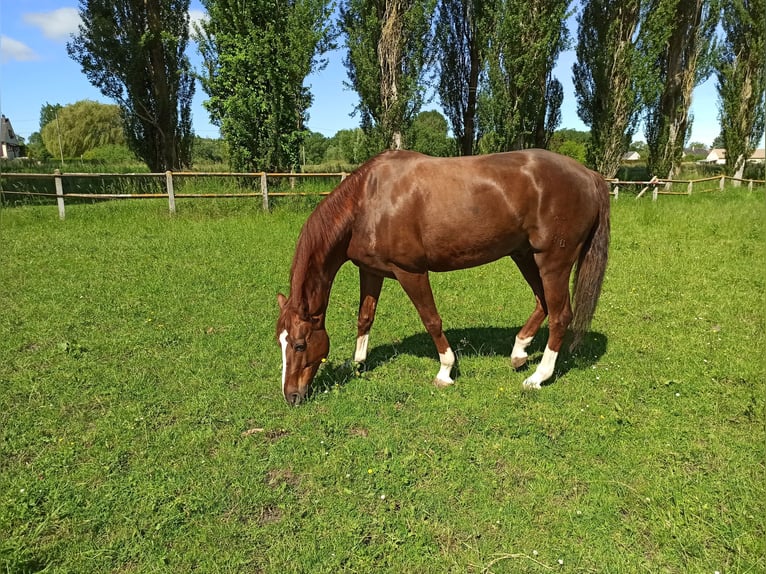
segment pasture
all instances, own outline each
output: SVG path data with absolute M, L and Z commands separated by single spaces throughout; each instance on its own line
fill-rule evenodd
M 766 572 L 764 436 L 764 292 L 764 193 L 730 189 L 720 193 L 635 201 L 629 198 L 613 202 L 611 260 L 592 331 L 577 355 L 561 354 L 554 383 L 536 392 L 520 390 L 525 373 L 512 371 L 509 356 L 515 334 L 533 307 L 532 294 L 511 261 L 432 277 L 435 297 L 461 369 L 454 387 L 440 391 L 429 383 L 438 367 L 436 353 L 413 308 L 396 283 L 385 283 L 365 369 L 357 374 L 349 362 L 354 347 L 358 287 L 356 269 L 347 263 L 335 282 L 327 322 L 332 348 L 307 404 L 289 409 L 280 393 L 280 353 L 275 341 L 276 293 L 286 290 L 294 241 L 308 210 L 285 203 L 266 215 L 256 200 L 178 200 L 178 215 L 171 217 L 163 200 L 73 205 L 59 222 L 51 205 L 0 210 L 0 572 L 432 572 L 693 572 Z M 531 347 L 531 369 L 540 358 L 547 334 L 545 326 Z

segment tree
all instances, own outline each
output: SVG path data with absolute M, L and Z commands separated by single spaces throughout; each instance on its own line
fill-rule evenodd
M 39 126 L 41 131 L 45 125 L 56 119 L 57 115 L 63 107 L 61 104 L 52 105 L 46 102 L 42 107 L 41 105 Z
M 589 132 L 572 129 L 561 129 L 555 131 L 550 140 L 549 145 L 550 150 L 573 158 L 584 164 L 586 163 L 586 152 L 590 137 Z
M 493 13 L 493 3 L 476 0 L 440 0 L 435 28 L 435 38 L 438 82 L 437 89 L 443 109 L 449 121 L 457 143 L 458 153 L 465 156 L 473 154 L 476 145 L 477 135 L 476 125 L 479 82 L 484 65 L 490 25 L 490 17 Z
M 347 54 L 344 60 L 350 85 L 360 95 L 357 110 L 361 115 L 361 125 L 377 151 L 387 147 L 398 149 L 404 146 L 402 138 L 424 102 L 425 88 L 423 80 L 431 35 L 430 30 L 431 17 L 434 7 L 434 0 L 341 0 L 339 24 L 346 43 Z
M 329 24 L 330 8 L 328 0 L 255 0 L 251 2 L 236 0 L 201 0 L 209 15 L 196 31 L 205 70 L 201 78 L 203 88 L 210 98 L 204 104 L 214 124 L 220 126 L 222 135 L 229 147 L 229 157 L 232 168 L 238 171 L 289 170 L 299 166 L 301 145 L 308 132 L 305 127 L 312 96 L 303 83 L 308 75 L 327 64 L 320 56 L 331 46 L 332 36 Z
M 192 140 L 191 103 L 194 92 L 194 82 L 189 61 L 185 54 L 189 36 L 189 0 L 80 0 L 80 16 L 82 21 L 77 34 L 67 45 L 68 54 L 80 64 L 88 80 L 107 97 L 117 102 L 121 108 L 127 144 L 154 172 L 180 169 L 190 165 Z
M 741 179 L 747 158 L 751 155 L 764 133 L 766 110 L 766 69 L 764 65 L 764 54 L 766 50 L 766 0 L 730 0 L 724 3 L 722 21 L 724 36 L 721 54 L 716 66 L 721 134 L 726 152 L 725 173 Z
M 644 95 L 647 107 L 645 132 L 649 152 L 647 166 L 651 174 L 664 177 L 673 177 L 679 173 L 683 156 L 684 145 L 691 133 L 692 119 L 689 115 L 693 89 L 710 76 L 715 52 L 714 36 L 719 17 L 720 8 L 717 0 L 656 0 L 650 2 L 642 26 L 642 49 L 652 68 L 652 74 L 646 75 L 652 80 Z
M 568 44 L 569 36 L 565 23 L 570 0 L 500 0 L 493 16 L 494 24 L 487 51 L 487 73 L 481 94 L 479 116 L 482 133 L 496 133 L 495 143 L 498 147 L 491 151 L 501 151 L 534 147 L 547 148 L 552 134 L 560 122 L 560 109 L 563 98 L 563 90 L 559 81 L 551 75 L 559 54 Z
M 640 0 L 586 0 L 578 17 L 578 41 L 576 49 L 577 61 L 573 67 L 573 78 L 579 118 L 591 128 L 591 139 L 587 149 L 587 164 L 607 177 L 613 177 L 619 168 L 622 157 L 627 150 L 637 126 L 641 109 L 638 82 L 644 73 L 635 43 L 640 13 Z
M 41 137 L 47 151 L 54 157 L 78 158 L 87 152 L 96 148 L 109 145 L 121 145 L 125 143 L 123 125 L 120 108 L 116 105 L 103 104 L 88 100 L 84 100 L 62 107 L 41 130 Z
M 454 154 L 455 144 L 448 136 L 448 124 L 446 119 L 439 111 L 432 110 L 419 113 L 414 119 L 407 138 L 410 143 L 410 149 L 433 156 L 449 157 Z

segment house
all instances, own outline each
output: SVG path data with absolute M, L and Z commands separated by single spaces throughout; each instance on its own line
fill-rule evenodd
M 764 163 L 766 160 L 766 149 L 761 148 L 755 150 L 748 160 L 748 162 L 753 163 Z
M 14 159 L 21 156 L 21 150 L 18 139 L 13 129 L 9 119 L 3 114 L 0 118 L 0 158 L 5 159 Z
M 721 148 L 715 148 L 710 150 L 704 161 L 707 163 L 713 163 L 719 165 L 724 165 L 726 162 L 726 150 Z
M 639 161 L 641 158 L 639 153 L 635 151 L 630 151 L 625 153 L 622 157 L 622 161 L 632 162 L 635 161 Z

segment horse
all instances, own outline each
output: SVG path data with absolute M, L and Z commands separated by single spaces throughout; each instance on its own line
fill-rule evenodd
M 575 350 L 590 325 L 599 297 L 607 263 L 610 234 L 610 193 L 605 178 L 570 158 L 544 150 L 525 150 L 476 156 L 437 158 L 410 151 L 385 151 L 360 166 L 319 203 L 304 224 L 298 238 L 290 271 L 290 297 L 279 293 L 276 336 L 282 355 L 282 393 L 290 406 L 302 403 L 321 363 L 325 361 L 331 344 L 324 325 L 332 284 L 339 268 L 349 260 L 359 268 L 360 293 L 354 361 L 361 364 L 367 357 L 369 338 L 384 278 L 397 280 L 415 307 L 438 352 L 440 366 L 433 383 L 439 388 L 451 385 L 455 356 L 445 335 L 429 281 L 429 272 L 445 272 L 478 266 L 508 256 L 515 262 L 532 291 L 537 305 L 516 336 L 511 355 L 511 365 L 517 370 L 527 362 L 527 348 L 547 316 L 550 332 L 542 358 L 534 372 L 523 381 L 523 388 L 538 389 L 554 374 L 556 360 L 570 324 L 575 336 L 569 351 Z M 569 287 L 574 268 L 571 302 Z

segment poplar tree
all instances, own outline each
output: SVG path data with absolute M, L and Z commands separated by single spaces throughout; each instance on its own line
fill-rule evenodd
M 305 124 L 313 96 L 303 84 L 309 74 L 325 65 L 322 55 L 332 44 L 329 0 L 256 0 L 245 2 L 238 0 L 201 0 L 209 15 L 196 30 L 204 67 L 201 77 L 202 85 L 209 98 L 204 104 L 210 115 L 211 122 L 220 127 L 222 136 L 228 144 L 230 165 L 236 171 L 281 171 L 296 168 L 300 163 L 300 146 L 308 134 Z
M 714 36 L 720 13 L 720 6 L 718 0 L 655 0 L 648 5 L 642 28 L 642 49 L 649 62 L 649 84 L 645 92 L 647 110 L 645 134 L 649 151 L 647 165 L 651 174 L 663 177 L 673 177 L 680 172 L 684 146 L 691 132 L 693 118 L 689 114 L 694 88 L 711 76 L 715 49 Z
M 766 67 L 763 62 L 766 48 L 766 0 L 728 0 L 724 5 L 722 17 L 724 36 L 720 58 L 716 65 L 721 134 L 726 150 L 726 173 L 741 179 L 747 158 L 751 155 L 764 134 L 766 97 Z
M 67 45 L 68 55 L 80 64 L 87 78 L 105 96 L 115 101 L 120 107 L 128 146 L 155 172 L 180 169 L 190 165 L 193 136 L 191 121 L 191 102 L 195 87 L 190 65 L 185 52 L 189 37 L 189 0 L 80 0 L 79 13 L 82 21 L 77 33 Z
M 490 1 L 476 0 L 441 0 L 438 7 L 435 30 L 437 88 L 442 107 L 451 126 L 457 145 L 457 150 L 460 155 L 472 155 L 476 144 L 477 132 L 476 128 L 479 81 L 484 67 L 494 3 Z
M 546 148 L 561 119 L 560 111 L 563 95 L 561 84 L 552 74 L 558 56 L 567 46 L 569 37 L 565 23 L 570 0 L 499 0 L 492 15 L 493 25 L 487 48 L 487 72 L 479 102 L 479 118 L 483 134 L 489 134 L 492 144 L 483 146 L 484 151 L 501 151 L 534 147 Z
M 578 17 L 578 40 L 576 48 L 577 61 L 573 67 L 573 78 L 579 118 L 591 129 L 591 138 L 587 146 L 587 162 L 589 166 L 609 178 L 614 176 L 619 168 L 622 157 L 627 150 L 637 126 L 641 110 L 640 89 L 639 83 L 646 72 L 642 67 L 642 60 L 636 46 L 637 33 L 640 19 L 640 0 L 586 0 Z
M 360 114 L 362 127 L 372 142 L 372 152 L 387 148 L 399 149 L 405 146 L 403 138 L 423 104 L 425 97 L 424 75 L 431 41 L 431 20 L 434 8 L 434 0 L 341 0 L 339 25 L 348 51 L 344 60 L 350 85 L 359 95 L 359 103 L 356 109 Z

